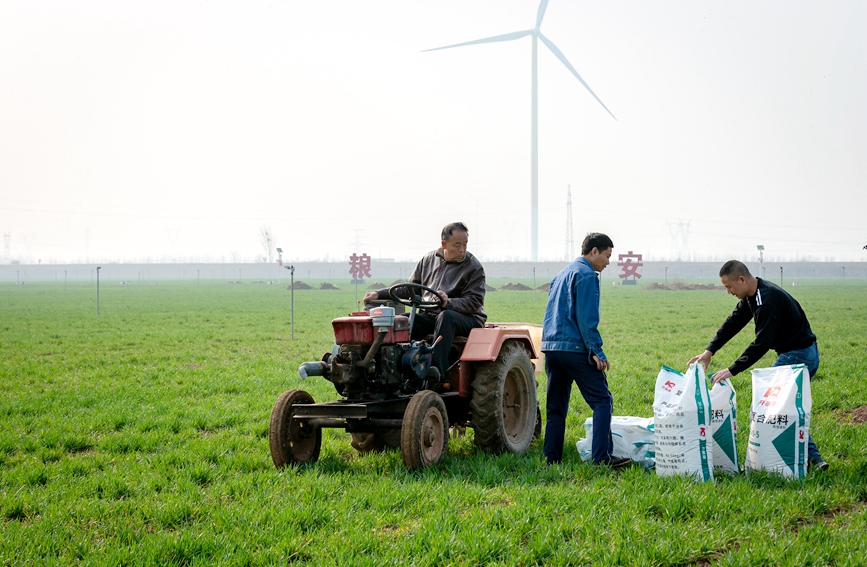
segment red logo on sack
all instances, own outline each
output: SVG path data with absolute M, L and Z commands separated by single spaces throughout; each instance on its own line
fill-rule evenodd
M 776 399 L 780 392 L 782 387 L 778 386 L 776 387 L 768 388 L 763 397 L 764 398 L 771 398 L 769 399 L 763 399 L 758 402 L 758 405 L 763 406 L 770 407 L 774 406 L 778 403 Z
M 668 392 L 671 392 L 671 389 L 677 385 L 673 382 L 671 381 L 667 381 L 663 384 L 662 389 Z
M 704 427 L 700 427 L 699 429 L 699 433 L 701 438 L 705 438 L 706 436 L 706 428 Z
M 804 430 L 800 429 L 802 430 L 799 430 L 799 440 L 802 441 L 804 440 Z
M 776 386 L 778 387 L 773 387 L 768 389 L 765 393 L 763 397 L 768 398 L 775 398 L 779 395 L 781 388 L 780 386 Z

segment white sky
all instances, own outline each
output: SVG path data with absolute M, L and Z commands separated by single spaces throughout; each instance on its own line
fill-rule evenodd
M 8 236 L 9 259 L 49 262 L 252 259 L 263 254 L 259 227 L 270 225 L 287 260 L 344 259 L 353 252 L 413 261 L 438 244 L 441 226 L 456 219 L 470 226 L 470 250 L 485 260 L 530 258 L 530 38 L 426 53 L 422 50 L 528 28 L 534 25 L 539 0 L 209 2 L 5 1 L 0 3 L 0 232 Z M 615 253 L 633 250 L 656 259 L 672 256 L 672 234 L 689 222 L 688 255 L 694 259 L 755 258 L 757 244 L 765 244 L 767 259 L 867 260 L 867 191 L 867 5 L 862 1 L 621 1 L 550 0 L 542 28 L 618 119 L 614 120 L 548 50 L 539 43 L 539 257 L 546 261 L 565 257 L 567 186 L 571 186 L 575 247 L 588 230 L 607 232 L 615 241 Z

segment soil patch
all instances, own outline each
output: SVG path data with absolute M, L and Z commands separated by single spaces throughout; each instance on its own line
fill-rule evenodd
M 485 290 L 489 292 L 492 291 L 496 291 L 496 288 L 485 283 Z
M 300 280 L 296 282 L 291 286 L 288 286 L 287 289 L 304 290 L 308 290 L 313 289 L 309 285 Z
M 550 290 L 550 282 L 538 286 L 536 289 L 538 290 L 545 291 L 547 291 L 546 292 Z
M 862 406 L 852 410 L 850 414 L 854 423 L 858 424 L 862 424 L 867 423 L 867 406 Z
M 320 289 L 323 290 L 338 290 L 340 289 L 336 286 L 330 283 L 326 282 L 322 282 L 320 285 Z
M 510 282 L 501 287 L 500 289 L 505 290 L 521 290 L 521 291 L 533 289 L 521 283 L 512 283 Z
M 381 289 L 387 287 L 384 283 L 383 283 L 378 281 L 373 283 L 366 289 L 375 290 Z

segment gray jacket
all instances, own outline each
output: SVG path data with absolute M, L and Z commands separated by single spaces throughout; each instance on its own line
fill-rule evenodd
M 428 253 L 418 262 L 408 281 L 445 292 L 449 297 L 446 309 L 472 316 L 482 327 L 487 318 L 484 308 L 485 286 L 485 275 L 483 266 L 470 252 L 466 252 L 463 261 L 445 261 L 442 247 Z M 386 288 L 377 291 L 379 299 L 384 299 L 389 296 Z M 425 293 L 425 300 L 431 300 L 430 294 Z M 401 297 L 408 297 L 409 293 L 400 293 Z M 437 313 L 436 309 L 426 311 Z

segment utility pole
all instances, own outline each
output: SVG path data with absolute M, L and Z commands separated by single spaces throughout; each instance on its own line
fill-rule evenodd
M 99 275 L 101 267 L 97 265 L 96 270 L 97 295 L 97 316 L 101 315 L 100 314 L 100 282 Z
M 285 268 L 290 271 L 290 310 L 291 340 L 294 340 L 294 272 L 295 270 L 294 265 L 285 266 Z

